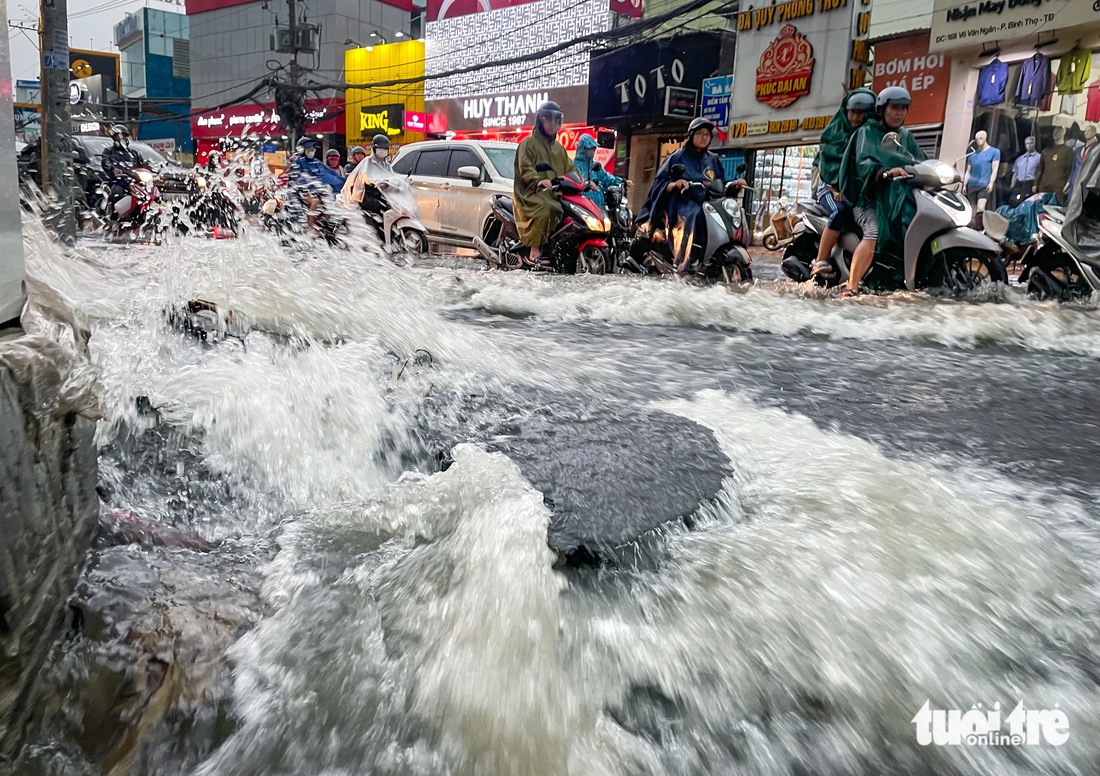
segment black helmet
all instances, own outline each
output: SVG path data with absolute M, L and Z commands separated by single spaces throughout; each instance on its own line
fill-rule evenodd
M 694 135 L 695 132 L 701 129 L 706 129 L 713 133 L 715 129 L 715 125 L 709 120 L 703 117 L 697 117 L 690 122 L 687 133 L 689 138 Z
M 366 151 L 363 147 L 358 145 L 354 145 L 348 149 L 348 156 L 351 157 L 358 153 L 366 155 Z
M 871 111 L 875 108 L 876 100 L 876 96 L 870 90 L 862 89 L 863 90 L 853 91 L 846 97 L 844 105 L 845 110 L 860 112 L 867 112 Z
M 554 120 L 563 120 L 564 116 L 563 110 L 559 104 L 553 101 L 548 101 L 541 104 L 537 110 L 536 115 L 536 119 L 548 118 Z
M 384 134 L 376 134 L 372 139 L 372 147 L 376 148 L 389 149 L 391 145 L 390 139 Z
M 879 111 L 891 104 L 907 106 L 911 105 L 911 98 L 910 94 L 904 87 L 898 86 L 889 86 L 881 91 L 878 96 L 876 104 Z

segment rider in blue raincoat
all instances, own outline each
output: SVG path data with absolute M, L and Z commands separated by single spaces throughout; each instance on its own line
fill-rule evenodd
M 597 204 L 606 211 L 605 192 L 608 187 L 623 184 L 623 179 L 608 173 L 602 167 L 596 170 L 595 152 L 598 146 L 596 139 L 592 135 L 585 133 L 578 139 L 574 161 L 576 170 L 589 185 L 589 189 L 585 192 L 585 196 Z
M 722 192 L 724 188 L 723 168 L 718 156 L 708 150 L 714 131 L 714 124 L 700 117 L 693 120 L 689 126 L 687 140 L 684 147 L 670 154 L 658 171 L 636 221 L 655 237 L 667 228 L 669 242 L 678 273 L 683 274 L 687 272 L 693 253 L 701 254 L 705 246 L 706 234 L 703 206 L 708 190 Z M 705 187 L 691 187 L 690 183 L 703 183 Z M 683 168 L 682 174 L 678 174 L 678 166 Z

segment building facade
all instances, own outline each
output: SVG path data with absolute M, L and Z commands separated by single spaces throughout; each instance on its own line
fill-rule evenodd
M 190 130 L 191 62 L 189 21 L 186 15 L 150 8 L 143 8 L 127 16 L 114 27 L 114 37 L 121 59 L 122 96 L 125 102 L 126 119 L 132 124 L 136 138 L 149 143 L 167 155 L 194 153 Z

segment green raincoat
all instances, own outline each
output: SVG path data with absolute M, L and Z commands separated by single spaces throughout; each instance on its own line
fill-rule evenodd
M 847 117 L 847 107 L 850 97 L 860 93 L 867 94 L 874 100 L 876 96 L 872 90 L 865 88 L 859 88 L 847 93 L 840 108 L 824 131 L 820 140 L 819 152 L 815 158 L 814 164 L 817 168 L 822 183 L 838 188 L 842 157 L 850 139 L 855 131 Z
M 904 234 L 915 213 L 916 205 L 912 189 L 901 182 L 881 180 L 881 173 L 890 168 L 907 166 L 927 158 L 910 132 L 903 127 L 896 130 L 890 130 L 878 116 L 870 117 L 853 135 L 842 158 L 839 181 L 842 194 L 852 206 L 875 207 L 877 212 L 879 235 L 876 253 L 900 260 L 903 256 Z M 883 147 L 882 140 L 889 131 L 896 131 L 899 136 L 900 148 L 895 150 Z
M 514 181 L 514 211 L 519 235 L 523 244 L 529 247 L 542 246 L 562 218 L 562 209 L 556 193 L 537 189 L 537 181 L 554 179 L 576 169 L 561 143 L 546 137 L 537 127 L 530 136 L 521 142 L 516 155 Z M 545 161 L 551 165 L 552 171 L 538 172 L 535 165 Z

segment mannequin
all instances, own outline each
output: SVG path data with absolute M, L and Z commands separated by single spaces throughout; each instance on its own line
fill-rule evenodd
M 1035 150 L 1035 137 L 1026 137 L 1025 142 L 1025 152 L 1015 159 L 1012 169 L 1011 185 L 1014 205 L 1031 194 L 1035 185 L 1036 174 L 1040 160 L 1040 154 Z
M 964 181 L 967 197 L 978 214 L 985 210 L 996 181 L 1000 163 L 1000 150 L 989 145 L 987 131 L 981 130 L 975 133 L 974 140 L 975 151 L 968 156 Z
M 1081 148 L 1075 150 L 1073 162 L 1073 167 L 1068 182 L 1071 189 L 1077 177 L 1079 171 L 1088 155 L 1098 143 L 1097 131 L 1095 125 L 1091 124 L 1087 124 L 1083 130 L 1082 135 L 1083 140 Z
M 1053 133 L 1054 144 L 1041 152 L 1039 165 L 1036 172 L 1036 184 L 1032 191 L 1042 193 L 1055 193 L 1060 198 L 1064 196 L 1068 188 L 1069 177 L 1073 167 L 1073 151 L 1065 142 L 1066 128 L 1059 126 L 1053 126 Z

